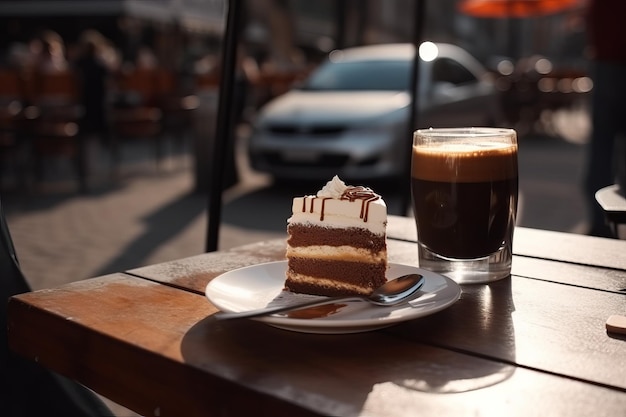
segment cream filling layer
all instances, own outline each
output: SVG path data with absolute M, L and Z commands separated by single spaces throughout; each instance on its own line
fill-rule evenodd
M 320 286 L 345 289 L 349 291 L 367 295 L 371 292 L 371 288 L 367 287 L 359 286 L 353 284 L 349 284 L 329 279 L 317 277 L 313 277 L 306 275 L 295 273 L 289 271 L 287 274 L 288 281 L 291 281 L 295 283 L 309 283 L 319 287 Z
M 317 246 L 295 247 L 288 246 L 286 252 L 287 257 L 314 258 L 328 260 L 335 260 L 350 261 L 372 263 L 377 263 L 386 262 L 388 252 L 384 250 L 374 254 L 368 250 L 361 248 L 356 248 L 348 245 L 338 246 L 316 245 Z

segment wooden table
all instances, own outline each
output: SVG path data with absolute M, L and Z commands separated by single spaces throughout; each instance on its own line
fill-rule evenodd
M 461 300 L 439 313 L 376 331 L 346 335 L 321 335 L 290 332 L 250 320 L 219 322 L 210 317 L 217 309 L 204 298 L 205 285 L 220 273 L 251 264 L 283 259 L 284 240 L 275 240 L 141 268 L 14 297 L 9 302 L 10 348 L 46 366 L 77 380 L 113 400 L 145 416 L 307 416 L 330 415 L 353 416 L 626 416 L 626 337 L 605 332 L 605 322 L 610 315 L 626 313 L 626 241 L 520 228 L 515 233 L 513 276 L 490 285 L 463 286 Z M 391 262 L 416 263 L 415 227 L 412 218 L 391 217 L 389 227 L 389 253 Z

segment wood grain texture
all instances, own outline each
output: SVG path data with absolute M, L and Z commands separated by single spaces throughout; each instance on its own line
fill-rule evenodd
M 285 239 L 255 243 L 223 252 L 210 253 L 73 283 L 62 287 L 11 297 L 8 307 L 10 347 L 21 354 L 82 383 L 130 409 L 147 416 L 309 416 L 320 415 L 365 416 L 502 416 L 556 415 L 579 416 L 618 416 L 626 410 L 626 335 L 606 333 L 606 318 L 626 311 L 626 241 L 520 228 L 516 229 L 512 277 L 491 284 L 462 286 L 462 299 L 444 311 L 378 331 L 351 335 L 320 335 L 289 332 L 249 320 L 225 322 L 210 317 L 218 310 L 203 296 L 207 283 L 221 273 L 253 264 L 284 260 Z M 413 218 L 390 217 L 388 248 L 390 262 L 418 265 Z
M 407 335 L 435 335 L 418 340 L 459 349 L 505 361 L 583 379 L 597 378 L 595 382 L 626 388 L 626 376 L 618 365 L 626 365 L 626 344 L 606 334 L 604 323 L 609 316 L 624 311 L 626 296 L 615 288 L 626 282 L 626 272 L 516 256 L 513 264 L 515 273 L 522 272 L 526 273 L 485 286 L 463 286 L 462 299 L 449 309 L 434 316 L 404 324 L 399 328 L 416 327 L 416 331 L 406 330 Z M 198 273 L 195 277 L 199 284 L 190 286 L 190 290 L 204 289 L 209 280 L 225 268 L 246 266 L 246 262 L 254 259 L 239 253 L 255 253 L 257 247 L 263 248 L 265 259 L 279 258 L 283 252 L 283 241 L 276 240 L 260 244 L 249 245 L 239 250 L 222 253 L 218 261 L 210 255 L 212 274 Z M 176 271 L 206 271 L 208 261 L 200 256 L 176 262 L 171 270 L 167 264 L 135 271 L 155 281 L 168 282 L 180 282 Z M 414 243 L 390 240 L 389 245 L 390 258 L 399 263 L 412 263 Z M 195 280 L 185 275 L 188 284 Z M 545 354 L 537 356 L 536 349 Z
M 259 394 L 246 383 L 232 383 L 242 378 L 228 378 L 230 371 L 224 367 L 222 372 L 204 372 L 197 368 L 203 364 L 220 368 L 219 363 L 207 355 L 196 363 L 187 362 L 182 346 L 188 330 L 216 310 L 203 297 L 140 279 L 121 275 L 115 275 L 71 284 L 56 290 L 47 290 L 13 297 L 9 304 L 10 347 L 22 355 L 71 378 L 75 379 L 116 402 L 142 415 L 157 416 L 256 415 L 259 407 L 275 410 L 277 416 L 316 415 L 287 403 L 276 406 L 274 397 Z
M 437 314 L 408 322 L 387 330 L 399 336 L 426 343 L 495 359 L 504 362 L 615 387 L 626 391 L 626 344 L 624 338 L 606 333 L 605 324 L 608 317 L 618 311 L 623 311 L 626 301 L 624 295 L 529 279 L 514 276 L 511 280 L 502 280 L 487 286 L 463 286 L 462 298 L 451 307 Z
M 438 313 L 430 323 L 419 324 L 420 320 L 383 331 L 341 336 L 300 334 L 277 329 L 252 321 L 221 322 L 210 318 L 215 309 L 203 296 L 137 278 L 119 274 L 71 284 L 58 289 L 26 294 L 11 299 L 9 306 L 11 347 L 28 357 L 80 381 L 116 401 L 146 416 L 268 415 L 273 416 L 339 415 L 346 416 L 412 416 L 416 414 L 438 416 L 619 415 L 626 407 L 626 392 L 515 366 L 507 361 L 494 360 L 471 354 L 467 344 L 495 350 L 515 361 L 532 351 L 541 356 L 542 350 L 520 345 L 520 339 L 532 342 L 527 331 L 519 332 L 512 301 L 519 292 L 513 282 L 512 297 L 501 297 L 506 288 L 493 289 L 498 301 L 491 307 L 514 316 L 509 320 L 492 319 L 492 325 L 477 319 L 477 313 L 449 327 L 449 321 L 473 308 L 494 317 L 475 302 L 486 303 L 483 296 L 467 296 L 459 308 L 446 317 Z M 418 341 L 420 332 L 431 332 L 424 343 Z M 451 341 L 459 345 L 450 350 L 444 345 Z
M 199 294 L 204 294 L 206 286 L 210 280 L 225 272 L 246 266 L 285 259 L 285 239 L 276 239 L 270 241 L 251 244 L 225 252 L 213 252 L 173 261 L 143 267 L 126 271 L 130 274 L 193 291 Z

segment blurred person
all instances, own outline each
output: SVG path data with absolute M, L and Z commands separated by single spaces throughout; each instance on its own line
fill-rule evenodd
M 614 155 L 616 137 L 626 134 L 626 119 L 623 112 L 623 102 L 626 98 L 626 25 L 623 20 L 626 15 L 626 0 L 589 0 L 586 19 L 590 64 L 590 73 L 594 83 L 592 92 L 591 109 L 592 132 L 587 151 L 586 169 L 584 186 L 590 217 L 590 228 L 588 234 L 597 236 L 612 237 L 613 235 L 605 220 L 604 212 L 595 199 L 595 193 L 602 188 L 615 183 L 617 157 L 622 159 L 621 163 L 625 163 L 626 155 Z
M 41 35 L 42 47 L 38 63 L 38 70 L 44 73 L 52 73 L 65 71 L 68 67 L 68 64 L 65 53 L 65 45 L 63 40 L 60 35 L 53 31 L 47 30 Z
M 13 42 L 10 46 L 7 55 L 7 62 L 8 66 L 20 69 L 23 69 L 28 66 L 28 61 L 31 56 L 27 43 Z
M 14 42 L 11 46 L 9 52 L 9 64 L 16 68 L 26 72 L 34 71 L 37 68 L 42 49 L 42 43 L 40 37 L 34 37 L 25 42 Z
M 249 102 L 249 98 L 252 93 L 254 87 L 258 82 L 260 75 L 259 69 L 256 61 L 252 57 L 248 55 L 246 49 L 243 45 L 238 45 L 237 51 L 233 84 L 232 111 L 230 123 L 228 127 L 229 137 L 230 140 L 226 143 L 226 158 L 224 166 L 223 188 L 226 189 L 238 183 L 239 179 L 238 171 L 236 166 L 235 149 L 235 143 L 237 139 L 237 127 L 245 121 L 245 111 Z M 218 80 L 221 76 L 222 68 L 221 62 L 218 61 L 210 75 L 214 77 Z
M 237 48 L 237 53 L 235 66 L 234 87 L 232 126 L 230 127 L 231 137 L 227 147 L 227 154 L 228 156 L 224 178 L 224 189 L 236 184 L 240 180 L 236 166 L 235 149 L 235 145 L 237 134 L 237 127 L 242 123 L 246 121 L 246 110 L 253 92 L 253 87 L 257 84 L 259 77 L 259 69 L 255 60 L 247 54 L 245 46 L 241 45 Z
M 77 42 L 74 47 L 75 51 L 72 62 L 75 62 L 82 57 L 84 52 L 88 44 L 93 44 L 96 48 L 97 56 L 98 60 L 102 63 L 111 71 L 117 70 L 121 64 L 121 53 L 113 44 L 111 40 L 109 39 L 96 29 L 85 29 L 80 35 Z
M 254 58 L 247 54 L 245 47 L 240 46 L 237 51 L 235 79 L 235 123 L 239 124 L 245 120 L 245 111 L 254 88 L 258 82 L 260 77 L 260 70 L 258 64 Z
M 105 38 L 98 31 L 90 30 L 82 34 L 79 41 L 79 54 L 74 65 L 79 75 L 79 87 L 81 104 L 83 108 L 83 116 L 81 122 L 81 131 L 88 135 L 98 135 L 102 141 L 108 133 L 107 112 L 107 93 L 110 73 L 113 69 L 113 64 L 108 55 L 108 46 Z
M 159 65 L 157 58 L 153 51 L 150 47 L 146 46 L 141 46 L 138 51 L 135 61 L 135 68 L 139 69 L 152 70 L 156 69 Z

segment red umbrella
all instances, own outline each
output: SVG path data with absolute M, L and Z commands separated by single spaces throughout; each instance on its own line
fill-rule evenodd
M 458 0 L 457 8 L 459 12 L 468 16 L 476 18 L 499 19 L 505 19 L 509 21 L 508 26 L 509 33 L 508 38 L 509 45 L 508 52 L 514 58 L 518 58 L 516 52 L 520 21 L 526 19 L 540 18 L 581 8 L 586 4 L 587 0 Z
M 508 17 L 513 18 L 522 18 L 542 16 L 559 13 L 576 7 L 581 5 L 581 0 L 463 0 L 458 4 L 459 11 L 467 15 L 475 17 L 488 18 Z

